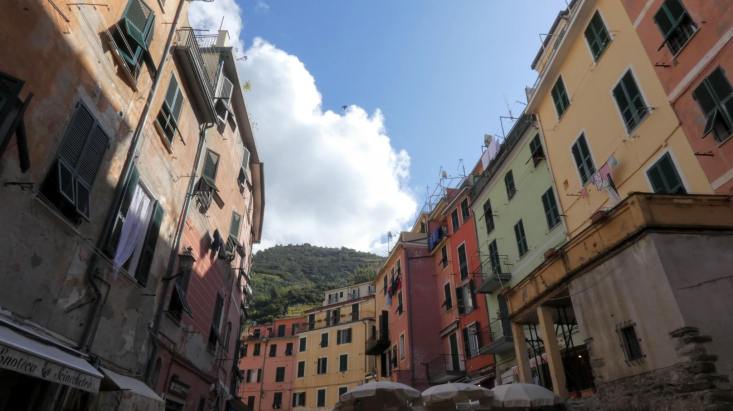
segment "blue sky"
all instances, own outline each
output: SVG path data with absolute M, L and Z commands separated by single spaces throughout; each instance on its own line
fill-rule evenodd
M 523 108 L 516 100 L 525 101 L 524 87 L 532 84 L 536 76 L 529 66 L 540 45 L 540 34 L 548 30 L 558 11 L 566 5 L 564 0 L 405 1 L 401 0 L 343 1 L 339 0 L 287 1 L 238 1 L 244 15 L 243 39 L 248 47 L 254 37 L 261 37 L 290 54 L 297 56 L 315 78 L 317 86 L 323 97 L 323 108 L 340 112 L 343 105 L 357 104 L 370 113 L 379 108 L 383 112 L 388 133 L 395 149 L 406 149 L 411 158 L 411 186 L 419 203 L 424 201 L 425 186 L 436 184 L 441 165 L 452 174 L 458 171 L 459 159 L 463 159 L 467 170 L 478 160 L 484 133 L 502 134 L 498 116 L 507 114 L 507 102 L 515 115 Z

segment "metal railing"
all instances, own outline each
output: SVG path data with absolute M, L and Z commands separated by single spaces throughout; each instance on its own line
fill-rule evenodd
M 192 28 L 182 28 L 177 31 L 175 43 L 177 47 L 186 49 L 191 60 L 196 69 L 196 73 L 199 77 L 209 99 L 213 102 L 216 85 L 216 78 L 212 78 L 212 73 L 216 73 L 218 67 L 211 67 L 204 58 L 205 54 L 212 53 L 219 53 L 214 50 L 218 36 L 204 35 L 197 35 Z
M 465 358 L 462 354 L 443 354 L 434 358 L 425 364 L 428 379 L 431 384 L 439 384 L 454 381 L 466 375 Z

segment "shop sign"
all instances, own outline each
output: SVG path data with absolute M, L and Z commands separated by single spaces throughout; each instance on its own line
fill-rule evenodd
M 97 377 L 61 365 L 11 348 L 0 344 L 0 368 L 6 369 L 55 383 L 66 385 L 74 388 L 94 393 L 98 392 L 101 379 Z

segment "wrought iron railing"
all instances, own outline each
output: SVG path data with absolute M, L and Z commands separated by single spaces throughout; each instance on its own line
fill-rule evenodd
M 214 67 L 206 61 L 205 55 L 209 53 L 219 53 L 214 50 L 218 36 L 202 35 L 197 35 L 192 28 L 181 28 L 177 32 L 176 46 L 187 50 L 202 84 L 206 92 L 208 98 L 213 102 L 216 86 L 216 73 L 219 67 Z

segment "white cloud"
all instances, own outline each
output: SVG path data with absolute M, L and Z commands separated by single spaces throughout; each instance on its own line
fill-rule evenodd
M 383 114 L 378 110 L 371 114 L 357 106 L 351 105 L 342 113 L 321 109 L 322 98 L 314 79 L 300 60 L 262 39 L 256 38 L 246 52 L 247 60 L 238 60 L 241 82 L 250 81 L 251 89 L 245 96 L 261 159 L 265 168 L 266 203 L 263 242 L 263 248 L 276 244 L 305 243 L 328 246 L 343 246 L 383 253 L 386 231 L 397 232 L 412 222 L 417 202 L 407 186 L 411 158 L 406 151 L 393 148 L 385 127 Z M 242 26 L 239 9 L 233 0 L 218 0 L 213 3 L 192 3 L 190 16 L 193 27 L 218 27 L 222 13 L 226 13 L 226 28 L 239 35 Z

